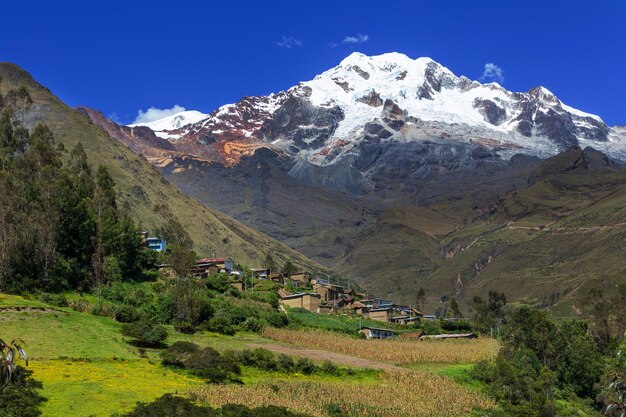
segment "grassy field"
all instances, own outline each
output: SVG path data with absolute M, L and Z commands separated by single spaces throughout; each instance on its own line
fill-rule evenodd
M 64 308 L 54 308 L 38 301 L 28 300 L 17 296 L 0 294 L 0 338 L 7 340 L 20 337 L 26 344 L 25 348 L 30 358 L 29 368 L 34 372 L 34 378 L 43 383 L 42 395 L 48 399 L 42 409 L 44 416 L 108 416 L 113 413 L 131 409 L 137 401 L 150 401 L 166 393 L 184 394 L 189 387 L 204 383 L 199 379 L 162 367 L 158 361 L 158 350 L 148 349 L 142 354 L 135 346 L 125 342 L 119 331 L 121 325 L 111 319 L 77 312 Z M 223 350 L 244 348 L 251 343 L 259 344 L 271 342 L 256 335 L 243 333 L 232 337 L 205 333 L 191 336 L 175 333 L 170 329 L 169 343 L 179 340 L 189 340 L 204 346 L 211 346 Z
M 302 346 L 313 347 L 339 353 L 386 362 L 398 364 L 429 363 L 470 363 L 495 356 L 499 348 L 498 342 L 488 338 L 481 338 L 473 340 L 458 339 L 454 340 L 414 341 L 386 340 L 366 340 L 332 334 L 326 331 L 316 330 L 298 330 L 267 328 L 263 332 L 263 336 L 279 341 Z
M 42 395 L 49 400 L 42 407 L 43 416 L 106 416 L 131 409 L 137 401 L 148 402 L 166 393 L 191 395 L 215 406 L 231 402 L 257 406 L 265 404 L 282 405 L 318 416 L 332 408 L 347 413 L 366 415 L 378 410 L 378 414 L 389 416 L 464 415 L 476 407 L 488 408 L 494 405 L 470 385 L 464 386 L 468 367 L 459 362 L 474 360 L 496 346 L 484 340 L 473 344 L 368 341 L 355 339 L 332 332 L 315 331 L 267 330 L 264 335 L 249 333 L 226 336 L 203 332 L 193 335 L 176 334 L 170 327 L 169 343 L 185 340 L 223 351 L 279 343 L 265 336 L 272 336 L 284 343 L 337 350 L 336 345 L 365 346 L 378 350 L 383 346 L 396 354 L 403 348 L 411 361 L 421 360 L 405 371 L 387 372 L 372 370 L 354 370 L 348 375 L 314 374 L 310 375 L 288 374 L 243 366 L 241 378 L 245 385 L 207 385 L 201 380 L 186 373 L 161 366 L 159 362 L 159 350 L 138 348 L 126 342 L 119 332 L 121 325 L 111 319 L 51 306 L 16 296 L 0 295 L 0 338 L 10 340 L 17 337 L 24 339 L 31 361 L 29 366 L 35 378 L 43 383 Z M 311 337 L 334 341 L 335 346 L 317 346 Z M 360 350 L 350 347 L 350 355 L 369 357 Z M 467 351 L 472 354 L 451 356 L 450 352 Z M 408 363 L 394 358 L 384 357 L 389 362 Z M 448 352 L 444 359 L 436 351 Z

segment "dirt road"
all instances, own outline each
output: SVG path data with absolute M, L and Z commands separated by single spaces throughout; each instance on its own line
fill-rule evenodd
M 352 356 L 323 350 L 313 349 L 302 347 L 280 345 L 278 344 L 252 344 L 248 347 L 255 348 L 263 348 L 277 353 L 305 357 L 315 361 L 320 361 L 327 360 L 339 365 L 361 368 L 377 369 L 391 371 L 408 371 L 408 369 L 390 364 L 356 357 Z

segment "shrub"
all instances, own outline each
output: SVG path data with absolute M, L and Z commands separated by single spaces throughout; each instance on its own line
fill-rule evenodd
M 295 367 L 295 364 L 292 357 L 288 355 L 284 354 L 280 354 L 278 358 L 277 363 L 278 369 L 283 372 L 288 373 L 294 372 L 293 371 Z
M 140 319 L 141 315 L 137 308 L 127 304 L 122 304 L 115 307 L 114 312 L 114 317 L 116 321 L 123 323 L 129 323 L 137 321 Z
M 223 293 L 227 291 L 231 287 L 230 283 L 231 279 L 229 275 L 225 273 L 220 273 L 208 277 L 206 281 L 206 287 L 210 290 L 217 291 L 215 292 Z
M 299 372 L 303 374 L 308 375 L 312 374 L 316 369 L 315 365 L 310 359 L 306 358 L 300 358 L 295 362 L 295 367 Z
M 239 382 L 236 376 L 242 374 L 239 367 L 232 355 L 222 355 L 215 349 L 208 347 L 201 349 L 198 345 L 188 342 L 176 342 L 161 354 L 162 364 L 186 369 L 195 375 L 205 378 L 209 383 Z
M 265 406 L 251 409 L 244 405 L 230 404 L 226 404 L 220 409 L 213 409 L 209 407 L 196 404 L 191 399 L 170 395 L 172 394 L 166 394 L 150 403 L 138 403 L 135 409 L 123 415 L 123 417 L 158 417 L 162 416 L 173 417 L 279 417 L 307 417 L 306 415 L 292 412 L 283 407 L 271 406 Z
M 148 319 L 143 319 L 141 320 L 123 325 L 122 330 L 122 335 L 135 339 L 135 341 L 141 345 L 153 347 L 158 347 L 162 345 L 167 338 L 167 330 L 162 326 L 155 322 Z
M 196 329 L 194 325 L 186 321 L 179 321 L 177 320 L 173 322 L 173 326 L 176 331 L 180 333 L 187 334 L 192 334 L 196 332 Z
M 248 317 L 241 325 L 242 328 L 247 331 L 254 332 L 258 332 L 262 330 L 262 326 L 258 319 L 254 317 Z
M 326 360 L 320 365 L 319 370 L 322 374 L 323 373 L 330 375 L 337 375 L 341 374 L 339 369 L 336 365 L 331 362 L 327 360 Z
M 32 379 L 32 371 L 26 369 L 20 366 L 17 366 L 14 373 L 15 378 L 15 382 L 8 385 L 3 389 L 0 389 L 0 416 L 13 417 L 36 417 L 41 415 L 39 407 L 46 399 L 39 394 L 39 390 L 43 387 L 41 383 Z
M 69 302 L 69 307 L 73 310 L 79 312 L 87 313 L 91 311 L 91 306 L 86 300 L 82 299 L 80 299 Z
M 234 328 L 230 324 L 228 320 L 225 317 L 219 316 L 215 317 L 208 321 L 207 326 L 207 330 L 217 333 L 228 335 L 233 335 L 236 333 Z
M 271 326 L 279 328 L 285 327 L 288 325 L 289 321 L 286 315 L 278 312 L 274 312 L 270 314 L 269 314 L 266 319 Z
M 197 351 L 200 347 L 196 344 L 191 342 L 178 341 L 168 348 L 161 353 L 162 364 L 166 365 L 180 367 L 184 367 L 184 359 L 192 353 Z
M 107 301 L 101 301 L 94 305 L 91 310 L 91 314 L 99 316 L 114 318 L 115 306 L 111 303 Z
M 442 330 L 440 326 L 439 327 L 439 322 L 431 321 L 423 321 L 425 322 L 421 323 L 421 328 L 425 335 L 433 335 L 442 333 Z
M 192 352 L 185 356 L 183 360 L 184 367 L 194 374 L 206 379 L 209 383 L 222 383 L 230 381 L 238 382 L 235 376 L 241 374 L 240 369 L 236 362 L 230 358 L 222 355 L 216 350 L 207 346 L 206 348 Z
M 69 305 L 66 297 L 62 294 L 40 293 L 37 298 L 41 301 L 48 304 L 58 307 L 66 307 Z

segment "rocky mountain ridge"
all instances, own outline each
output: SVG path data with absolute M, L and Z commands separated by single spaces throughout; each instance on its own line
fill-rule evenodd
M 496 83 L 483 84 L 454 74 L 448 69 L 429 58 L 411 59 L 402 54 L 392 53 L 370 57 L 354 52 L 336 67 L 280 93 L 256 97 L 245 97 L 237 103 L 223 106 L 200 120 L 173 129 L 156 131 L 157 135 L 167 139 L 179 153 L 228 165 L 237 164 L 241 157 L 264 147 L 319 166 L 331 165 L 350 155 L 359 154 L 359 145 L 369 142 L 391 142 L 400 143 L 442 140 L 483 146 L 507 159 L 518 152 L 546 158 L 575 145 L 592 146 L 606 152 L 613 158 L 624 159 L 626 155 L 626 135 L 623 129 L 609 127 L 600 117 L 567 106 L 544 87 L 536 87 L 521 93 L 508 91 Z M 147 143 L 144 150 L 147 155 L 154 152 Z

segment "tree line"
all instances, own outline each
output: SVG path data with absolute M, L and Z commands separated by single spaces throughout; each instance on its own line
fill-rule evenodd
M 116 200 L 115 184 L 106 167 L 100 165 L 95 171 L 88 162 L 84 147 L 81 142 L 68 151 L 61 143 L 56 143 L 53 133 L 45 124 L 39 124 L 30 131 L 18 121 L 15 115 L 33 102 L 24 88 L 0 96 L 0 208 L 0 291 L 20 293 L 42 290 L 50 291 L 99 289 L 105 282 L 122 279 L 140 279 L 144 265 L 154 261 L 154 255 L 144 249 L 137 224 L 120 210 Z

